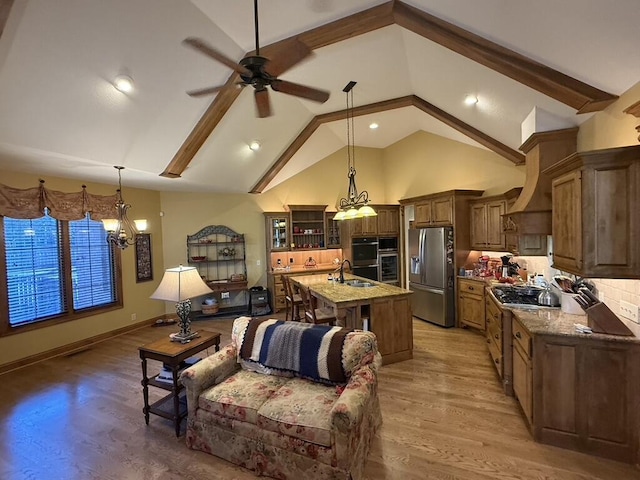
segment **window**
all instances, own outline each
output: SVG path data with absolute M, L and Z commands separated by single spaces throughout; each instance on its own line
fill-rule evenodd
M 114 248 L 105 241 L 105 232 L 101 222 L 91 220 L 88 215 L 85 219 L 74 221 L 60 221 L 46 215 L 38 219 L 15 219 L 3 217 L 2 221 L 4 246 L 4 268 L 6 291 L 6 316 L 8 320 L 2 327 L 3 332 L 29 325 L 49 325 L 51 320 L 64 321 L 120 305 L 119 257 L 115 253 Z

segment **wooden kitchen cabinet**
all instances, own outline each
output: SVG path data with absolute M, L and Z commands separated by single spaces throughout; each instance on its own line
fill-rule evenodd
M 505 236 L 502 231 L 502 216 L 505 212 L 507 203 L 505 199 L 491 197 L 491 198 L 478 201 L 474 201 L 471 205 L 471 225 L 470 229 L 471 241 L 471 248 L 475 250 L 483 250 L 504 251 L 506 248 L 506 243 Z
M 441 226 L 449 226 L 453 224 L 453 197 L 449 195 L 426 200 L 415 205 L 414 221 L 416 227 Z
M 640 146 L 624 147 L 576 153 L 543 171 L 552 176 L 552 202 L 553 267 L 581 276 L 601 278 L 640 278 L 640 217 L 638 213 L 640 206 Z
M 486 341 L 493 364 L 502 382 L 505 394 L 513 396 L 513 374 L 511 329 L 511 311 L 507 309 L 503 310 L 500 305 L 500 302 L 493 297 L 490 293 L 485 292 L 485 315 L 486 329 L 485 333 Z
M 345 221 L 349 226 L 350 237 L 367 236 L 399 236 L 399 206 L 391 205 L 371 205 L 377 213 L 377 216 L 358 218 Z
M 346 221 L 350 222 L 350 226 L 351 236 L 374 236 L 378 234 L 378 220 L 376 215 L 371 217 L 365 217 L 352 219 Z
M 458 326 L 468 326 L 476 328 L 483 331 L 485 330 L 485 285 L 484 281 L 475 280 L 462 278 L 458 278 Z
M 513 375 L 513 388 L 514 394 L 518 400 L 530 427 L 533 422 L 533 374 L 531 338 L 526 329 L 514 318 L 512 320 L 512 330 L 513 334 L 512 339 Z
M 532 334 L 518 319 L 516 313 L 513 317 L 513 383 L 514 391 L 530 426 L 534 439 L 539 442 L 580 451 L 620 461 L 635 463 L 638 458 L 638 416 L 639 392 L 636 384 L 640 369 L 640 343 L 603 335 L 566 335 L 546 334 L 543 329 Z
M 377 233 L 381 236 L 395 236 L 399 235 L 400 228 L 399 227 L 399 206 L 381 206 L 376 208 L 377 216 Z

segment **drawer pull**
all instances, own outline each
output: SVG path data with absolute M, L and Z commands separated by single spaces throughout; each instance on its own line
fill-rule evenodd
M 490 343 L 490 339 L 488 337 L 486 341 L 488 343 Z
M 494 335 L 495 339 L 499 339 L 499 335 L 497 334 Z
M 521 332 L 516 332 L 515 336 L 517 337 L 515 338 L 522 339 L 522 337 L 520 333 Z
M 468 290 L 474 290 L 474 287 L 472 286 L 468 286 Z
M 499 362 L 500 364 L 499 359 L 495 359 L 494 361 L 498 366 Z

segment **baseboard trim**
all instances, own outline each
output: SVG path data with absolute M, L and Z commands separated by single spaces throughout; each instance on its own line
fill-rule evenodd
M 166 314 L 107 332 L 43 352 L 28 357 L 22 358 L 6 364 L 0 365 L 0 375 L 53 358 L 60 356 L 67 355 L 84 350 L 98 343 L 148 326 L 154 324 L 157 320 L 167 318 Z

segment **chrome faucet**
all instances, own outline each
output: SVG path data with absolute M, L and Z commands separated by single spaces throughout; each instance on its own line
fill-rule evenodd
M 344 265 L 345 263 L 349 263 L 349 269 L 352 270 L 352 265 L 350 261 L 351 260 L 346 259 L 342 261 L 340 265 L 340 274 L 339 281 L 340 283 L 344 283 Z

